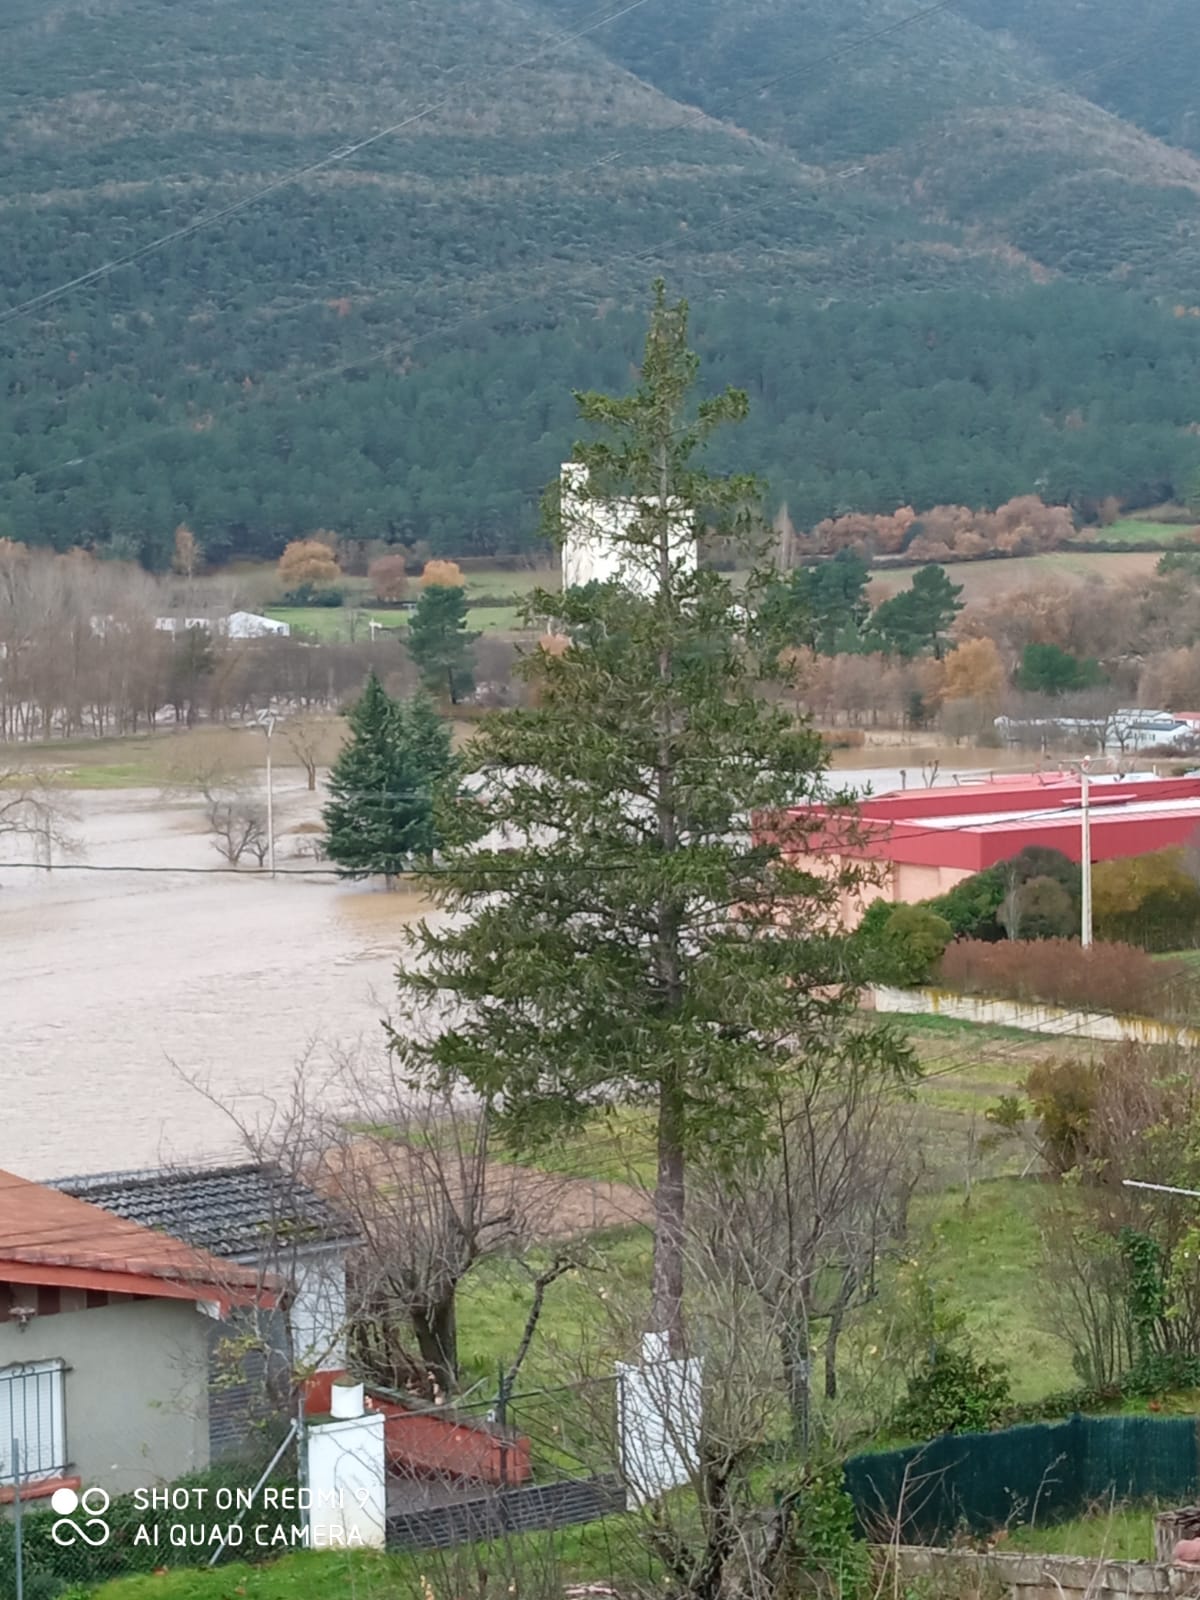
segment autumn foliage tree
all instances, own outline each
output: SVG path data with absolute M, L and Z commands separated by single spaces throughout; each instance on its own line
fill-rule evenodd
M 462 572 L 456 561 L 433 559 L 426 562 L 420 580 L 423 590 L 435 587 L 446 588 L 464 588 L 464 580 Z
M 368 575 L 376 598 L 384 602 L 398 602 L 405 598 L 408 585 L 406 558 L 402 555 L 391 553 L 380 556 L 371 562 Z
M 285 547 L 278 564 L 278 576 L 285 590 L 292 591 L 320 588 L 335 583 L 342 575 L 334 552 L 325 541 L 315 538 L 292 541 Z
M 1005 687 L 1006 675 L 1003 661 L 995 642 L 987 636 L 964 641 L 946 657 L 942 685 L 942 697 L 944 701 L 969 700 L 993 706 L 999 701 Z
M 1067 506 L 1047 506 L 1037 495 L 1017 496 L 994 511 L 980 511 L 961 505 L 938 505 L 918 514 L 912 506 L 903 506 L 891 515 L 852 514 L 826 519 L 813 528 L 812 539 L 821 554 L 832 554 L 847 548 L 869 555 L 906 555 L 915 560 L 973 559 L 993 555 L 1024 555 L 1055 549 L 1069 541 L 1075 533 L 1074 515 Z

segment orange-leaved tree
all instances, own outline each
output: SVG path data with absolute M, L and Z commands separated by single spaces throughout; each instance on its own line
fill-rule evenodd
M 292 590 L 323 586 L 336 582 L 341 575 L 338 563 L 329 545 L 316 538 L 291 541 L 285 548 L 278 563 L 278 576 L 285 589 Z
M 432 559 L 426 562 L 420 581 L 423 588 L 439 587 L 446 588 L 464 588 L 464 578 L 461 569 L 457 563 L 449 560 Z
M 1003 659 L 994 641 L 987 636 L 964 640 L 945 659 L 941 698 L 945 700 L 972 700 L 989 704 L 998 702 L 1003 692 L 1006 677 Z

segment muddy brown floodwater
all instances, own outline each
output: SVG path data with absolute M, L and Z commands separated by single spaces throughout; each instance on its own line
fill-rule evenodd
M 393 975 L 404 928 L 427 909 L 412 896 L 311 877 L 296 850 L 308 836 L 293 831 L 316 818 L 318 799 L 287 777 L 276 788 L 280 879 L 194 871 L 221 867 L 197 806 L 150 791 L 82 792 L 74 797 L 83 864 L 105 871 L 36 870 L 11 864 L 38 854 L 29 841 L 0 840 L 0 1168 L 39 1178 L 236 1157 L 246 1149 L 229 1110 L 242 1122 L 262 1120 L 275 1102 L 287 1101 L 302 1061 L 310 1090 L 337 1100 L 335 1060 L 346 1051 L 382 1051 L 382 1023 L 395 995 Z M 844 782 L 887 789 L 902 781 L 899 769 L 838 774 Z
M 403 927 L 426 909 L 412 896 L 306 878 L 292 827 L 314 814 L 313 798 L 291 783 L 277 789 L 278 866 L 298 875 L 275 879 L 143 870 L 220 867 L 197 809 L 145 790 L 78 794 L 74 831 L 84 845 L 83 862 L 109 871 L 35 871 L 10 864 L 37 853 L 9 838 L 0 859 L 0 1166 L 35 1179 L 230 1157 L 245 1150 L 225 1107 L 253 1121 L 290 1094 L 299 1062 L 306 1060 L 310 1081 L 337 1094 L 332 1059 L 347 1048 L 379 1049 Z

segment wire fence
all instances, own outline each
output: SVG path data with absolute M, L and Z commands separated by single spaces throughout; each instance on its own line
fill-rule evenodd
M 277 1436 L 240 1462 L 224 1464 L 170 1483 L 124 1493 L 65 1474 L 53 1400 L 40 1378 L 19 1397 L 15 1387 L 0 1423 L 12 1415 L 33 1425 L 33 1431 L 12 1433 L 3 1452 L 0 1491 L 7 1503 L 0 1519 L 0 1600 L 49 1600 L 123 1576 L 176 1567 L 197 1567 L 224 1560 L 262 1561 L 304 1542 L 304 1514 L 297 1497 L 297 1461 L 294 1447 L 281 1453 Z M 47 1431 L 36 1432 L 39 1417 Z

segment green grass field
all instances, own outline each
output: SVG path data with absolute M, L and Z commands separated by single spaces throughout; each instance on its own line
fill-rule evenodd
M 599 1572 L 615 1581 L 646 1582 L 649 1566 L 629 1532 L 628 1519 L 617 1517 L 604 1522 L 559 1530 L 552 1534 L 520 1535 L 494 1545 L 480 1544 L 449 1551 L 385 1554 L 358 1551 L 301 1552 L 261 1565 L 231 1563 L 214 1570 L 182 1569 L 116 1580 L 95 1591 L 100 1600 L 351 1600 L 457 1600 L 468 1593 L 484 1598 L 518 1591 L 515 1580 L 510 1589 L 507 1574 L 523 1580 L 522 1588 L 553 1567 L 559 1584 L 592 1578 Z M 543 1593 L 555 1592 L 549 1583 Z
M 370 640 L 372 619 L 381 628 L 404 634 L 408 627 L 409 612 L 397 609 L 359 608 L 353 606 L 331 607 L 267 606 L 264 614 L 289 624 L 296 635 L 306 635 L 328 641 Z M 471 631 L 486 634 L 510 634 L 526 632 L 519 605 L 472 607 L 467 612 L 467 626 Z
M 1119 520 L 1106 527 L 1091 527 L 1080 530 L 1079 539 L 1090 541 L 1110 541 L 1124 544 L 1155 543 L 1171 544 L 1178 540 L 1189 542 L 1197 529 L 1187 524 L 1162 522 L 1134 517 Z
M 1154 1553 L 1153 1518 L 1158 1507 L 1151 1505 L 1098 1505 L 1087 1515 L 1064 1522 L 1034 1527 L 1013 1527 L 997 1548 L 1003 1550 L 1069 1555 L 1112 1560 L 1152 1560 Z

